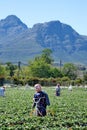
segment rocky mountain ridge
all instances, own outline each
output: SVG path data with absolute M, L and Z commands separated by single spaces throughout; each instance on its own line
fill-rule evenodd
M 0 20 L 0 61 L 3 62 L 8 62 L 8 61 L 12 62 L 23 61 L 27 62 L 32 59 L 36 56 L 41 54 L 42 50 L 46 48 L 50 48 L 52 51 L 53 52 L 52 55 L 55 62 L 59 62 L 60 58 L 63 62 L 71 62 L 76 63 L 87 64 L 87 58 L 86 60 L 87 50 L 87 36 L 83 36 L 81 35 L 77 32 L 69 25 L 62 23 L 59 21 L 53 21 L 42 23 L 38 23 L 34 25 L 33 26 L 32 28 L 28 28 L 27 25 L 22 22 L 17 16 L 13 15 L 9 15 L 4 19 Z

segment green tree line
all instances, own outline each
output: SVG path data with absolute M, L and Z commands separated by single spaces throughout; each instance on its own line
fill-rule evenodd
M 78 73 L 79 69 L 72 63 L 65 63 L 60 70 L 60 66 L 53 66 L 53 62 L 52 55 L 51 57 L 52 51 L 49 49 L 44 49 L 41 55 L 34 58 L 34 60 L 30 61 L 28 65 L 26 66 L 22 66 L 20 67 L 11 63 L 11 62 L 6 63 L 6 65 L 0 65 L 0 82 L 1 86 L 5 81 L 11 81 L 16 84 L 20 84 L 25 85 L 23 84 L 30 83 L 28 84 L 32 85 L 38 82 L 42 83 L 44 85 L 56 85 L 57 82 L 59 82 L 64 85 L 70 84 L 74 85 L 76 84 L 78 85 L 86 83 L 87 78 L 87 74 L 84 70 L 83 77 L 80 77 Z

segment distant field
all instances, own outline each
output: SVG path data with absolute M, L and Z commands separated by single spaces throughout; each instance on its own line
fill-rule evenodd
M 42 88 L 48 93 L 50 100 L 51 104 L 47 109 L 47 116 L 43 117 L 36 117 L 33 115 L 32 106 L 32 102 L 34 91 L 34 89 L 15 88 L 7 88 L 6 90 L 5 97 L 0 97 L 0 130 L 87 130 L 87 90 L 86 90 L 83 88 L 73 88 L 73 92 L 69 92 L 67 88 L 61 90 L 61 95 L 60 97 L 56 97 L 55 94 L 55 90 L 52 86 L 52 88 L 44 88 L 46 87 Z

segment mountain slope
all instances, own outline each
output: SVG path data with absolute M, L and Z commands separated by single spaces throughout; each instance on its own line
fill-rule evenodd
M 36 44 L 37 43 L 33 40 L 32 42 L 32 39 L 28 37 L 29 29 L 25 24 L 21 22 L 21 20 L 14 15 L 11 15 L 9 16 L 4 19 L 0 21 L 0 62 L 6 62 L 10 61 L 12 62 L 16 62 L 20 60 L 21 61 L 28 61 L 28 60 L 33 58 L 36 55 L 34 54 L 38 54 L 41 53 L 41 49 L 40 45 Z
M 85 56 L 87 52 L 87 39 L 82 36 L 75 31 L 71 26 L 61 23 L 58 21 L 52 21 L 50 22 L 41 24 L 37 24 L 31 29 L 35 30 L 35 31 L 37 35 L 37 37 L 35 38 L 39 44 L 41 44 L 43 47 L 52 49 L 54 58 L 57 62 L 59 58 L 60 59 L 61 59 L 66 62 L 78 62 L 87 63 L 85 58 L 86 58 Z
M 28 28 L 20 19 L 13 15 L 11 15 L 6 18 L 0 21 L 0 60 L 1 62 L 12 61 L 12 62 L 19 61 L 24 61 L 26 62 L 35 57 L 36 55 L 41 54 L 42 50 L 45 48 L 50 48 L 53 52 L 53 57 L 55 61 L 59 61 L 60 59 L 64 62 L 68 62 L 79 63 L 87 64 L 87 57 L 86 59 L 87 51 L 87 36 L 82 36 L 78 33 L 70 26 L 66 24 L 64 24 L 59 21 L 53 21 L 42 23 L 35 24 L 32 28 Z

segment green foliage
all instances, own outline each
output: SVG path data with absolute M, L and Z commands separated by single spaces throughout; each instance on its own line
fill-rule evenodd
M 83 75 L 84 82 L 85 81 L 87 81 L 87 73 L 86 71 Z
M 68 76 L 69 78 L 73 80 L 76 79 L 77 75 L 77 69 L 74 64 L 70 63 L 66 63 L 63 68 L 62 73 L 63 71 L 64 76 Z
M 31 75 L 31 76 L 36 77 L 43 78 L 47 78 L 54 77 L 52 78 L 62 77 L 63 76 L 61 72 L 58 68 L 54 68 L 51 66 L 52 60 L 53 62 L 51 55 L 52 51 L 49 49 L 44 49 L 41 56 L 35 57 L 35 60 L 32 62 L 31 62 L 29 67 L 31 72 L 30 71 Z
M 4 82 L 6 74 L 5 67 L 1 65 L 0 66 L 0 86 L 2 86 Z
M 0 65 L 0 78 L 5 77 L 6 71 L 5 72 L 5 67 Z
M 29 85 L 34 86 L 34 84 L 39 83 L 40 83 L 40 79 L 37 77 L 30 77 L 27 82 Z
M 63 75 L 61 71 L 57 68 L 53 68 L 51 67 L 50 73 L 50 77 L 56 78 L 61 77 L 63 77 Z
M 56 97 L 55 94 L 55 90 L 52 86 L 52 88 L 47 87 L 49 88 L 44 87 L 43 89 L 48 93 L 50 100 L 51 104 L 48 108 L 47 106 L 47 116 L 43 117 L 35 117 L 33 114 L 33 110 L 31 109 L 33 101 L 33 94 L 36 92 L 32 89 L 27 89 L 27 90 L 24 88 L 20 89 L 16 88 L 6 88 L 6 95 L 3 99 L 3 97 L 0 97 L 0 129 L 3 130 L 86 130 L 87 128 L 87 101 L 86 103 L 87 95 L 87 90 L 86 92 L 84 88 L 73 88 L 73 91 L 71 92 L 68 91 L 68 89 L 63 89 L 62 88 L 60 97 Z
M 75 84 L 79 85 L 78 86 L 83 84 L 83 80 L 81 78 L 77 78 L 75 81 Z
M 51 56 L 52 50 L 48 49 L 44 49 L 42 52 L 41 58 L 48 64 L 50 64 L 54 61 L 53 60 Z
M 14 70 L 18 69 L 17 68 L 17 66 L 12 64 L 11 62 L 7 62 L 6 70 L 9 71 L 9 76 L 12 76 L 10 77 L 14 76 Z
M 69 77 L 62 77 L 61 80 L 61 84 L 64 86 L 66 86 L 70 84 L 70 80 Z
M 36 60 L 29 66 L 31 75 L 34 77 L 38 77 L 43 78 L 43 77 L 46 78 L 50 76 L 50 65 L 49 65 L 41 59 L 37 60 Z

